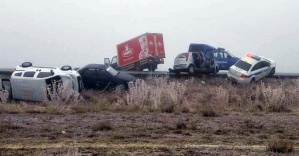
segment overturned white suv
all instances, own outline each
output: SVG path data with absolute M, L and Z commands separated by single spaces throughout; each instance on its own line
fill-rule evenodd
M 53 91 L 53 85 L 61 85 L 62 83 L 64 89 L 69 89 L 80 93 L 83 88 L 82 78 L 78 72 L 74 70 L 69 66 L 63 66 L 62 68 L 42 67 L 38 67 L 32 66 L 32 63 L 26 62 L 21 65 L 17 66 L 14 70 L 11 76 L 10 81 L 11 88 L 9 89 L 11 94 L 11 98 L 15 99 L 35 101 L 42 101 L 46 100 L 50 98 L 51 91 Z

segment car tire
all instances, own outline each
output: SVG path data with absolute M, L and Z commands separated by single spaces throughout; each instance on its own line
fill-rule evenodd
M 143 69 L 141 67 L 140 62 L 136 62 L 134 65 L 135 70 L 138 71 L 142 71 Z
M 125 84 L 118 84 L 115 89 L 120 91 L 123 92 L 127 90 L 127 88 Z
M 149 65 L 148 68 L 149 71 L 155 71 L 156 67 L 157 66 L 151 65 Z
M 217 76 L 215 75 L 217 74 L 219 70 L 218 71 L 218 67 L 215 67 L 212 72 L 213 76 Z
M 194 65 L 189 65 L 188 70 L 189 75 L 190 74 L 194 74 L 195 73 L 195 69 Z
M 269 74 L 267 75 L 269 76 L 273 76 L 275 73 L 275 68 L 272 68 Z
M 252 78 L 250 82 L 250 84 L 254 84 L 255 82 L 255 78 Z

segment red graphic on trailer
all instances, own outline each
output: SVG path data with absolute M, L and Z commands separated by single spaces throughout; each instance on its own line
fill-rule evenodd
M 156 35 L 157 49 L 159 58 L 160 57 L 165 58 L 165 53 L 164 46 L 163 37 L 161 33 L 160 35 Z
M 129 57 L 134 54 L 134 51 L 131 47 L 130 49 L 128 45 L 125 45 L 125 51 L 122 52 L 122 57 Z
M 149 56 L 148 50 L 149 51 L 148 47 L 148 43 L 146 35 L 144 35 L 139 38 L 139 42 L 141 49 L 140 53 L 139 54 L 139 59 L 146 58 L 148 56 Z

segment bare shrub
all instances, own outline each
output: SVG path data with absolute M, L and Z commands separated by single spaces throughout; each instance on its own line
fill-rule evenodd
M 263 102 L 267 105 L 268 111 L 273 112 L 288 112 L 291 110 L 290 107 L 293 103 L 293 101 L 292 99 L 288 97 L 287 91 L 288 90 L 282 87 L 275 87 L 275 88 L 269 85 L 270 86 L 265 86 L 264 82 L 260 84 L 260 89 L 262 92 L 262 93 L 259 97 L 261 102 Z M 290 95 L 293 92 L 289 92 Z
M 26 108 L 23 108 L 25 107 L 14 103 L 4 103 L 0 105 L 0 113 L 14 114 L 23 113 Z
M 176 125 L 176 129 L 187 129 L 187 124 L 186 123 L 181 121 L 182 122 L 178 122 Z
M 82 156 L 82 154 L 79 150 L 78 147 L 65 147 L 61 148 L 55 149 L 50 149 L 44 150 L 37 155 L 39 156 Z
M 163 108 L 163 110 L 170 108 L 172 109 L 173 107 L 178 106 L 183 102 L 184 94 L 186 90 L 186 82 L 171 81 L 167 81 L 167 79 L 165 78 L 153 78 L 151 83 L 153 83 L 154 84 L 150 85 L 146 82 L 143 80 L 138 80 L 133 84 L 129 84 L 129 90 L 131 90 L 127 93 L 126 100 L 126 104 L 141 107 L 147 107 L 151 109 L 151 110 L 155 110 L 159 108 Z M 172 110 L 169 112 L 173 112 Z
M 267 149 L 269 151 L 277 153 L 288 153 L 293 152 L 294 148 L 294 143 L 290 141 L 283 139 L 273 139 L 268 142 Z
M 74 103 L 78 103 L 83 100 L 79 93 L 75 91 L 69 87 L 69 84 L 65 82 L 58 81 L 54 81 L 52 84 L 48 85 L 46 89 L 48 94 L 48 97 L 51 103 L 67 103 L 71 102 Z M 46 99 L 45 101 L 47 101 Z
M 9 96 L 9 92 L 6 90 L 0 90 L 0 102 L 3 103 L 7 103 Z
M 109 131 L 114 129 L 113 125 L 109 122 L 107 121 L 103 122 L 102 122 L 92 125 L 92 130 L 95 131 Z
M 215 117 L 219 116 L 219 112 L 216 112 L 218 111 L 214 108 L 210 106 L 207 106 L 203 108 L 202 112 L 202 116 L 207 117 Z

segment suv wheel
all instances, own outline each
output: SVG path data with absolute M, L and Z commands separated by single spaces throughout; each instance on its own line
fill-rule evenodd
M 272 68 L 268 76 L 273 76 L 275 73 L 275 68 Z
M 255 82 L 255 78 L 252 78 L 250 82 L 250 84 L 254 84 Z
M 190 65 L 188 68 L 189 75 L 190 74 L 194 74 L 195 73 L 195 69 L 193 65 Z
M 216 75 L 219 71 L 217 67 L 214 68 L 212 74 L 213 72 L 213 76 L 217 76 Z

